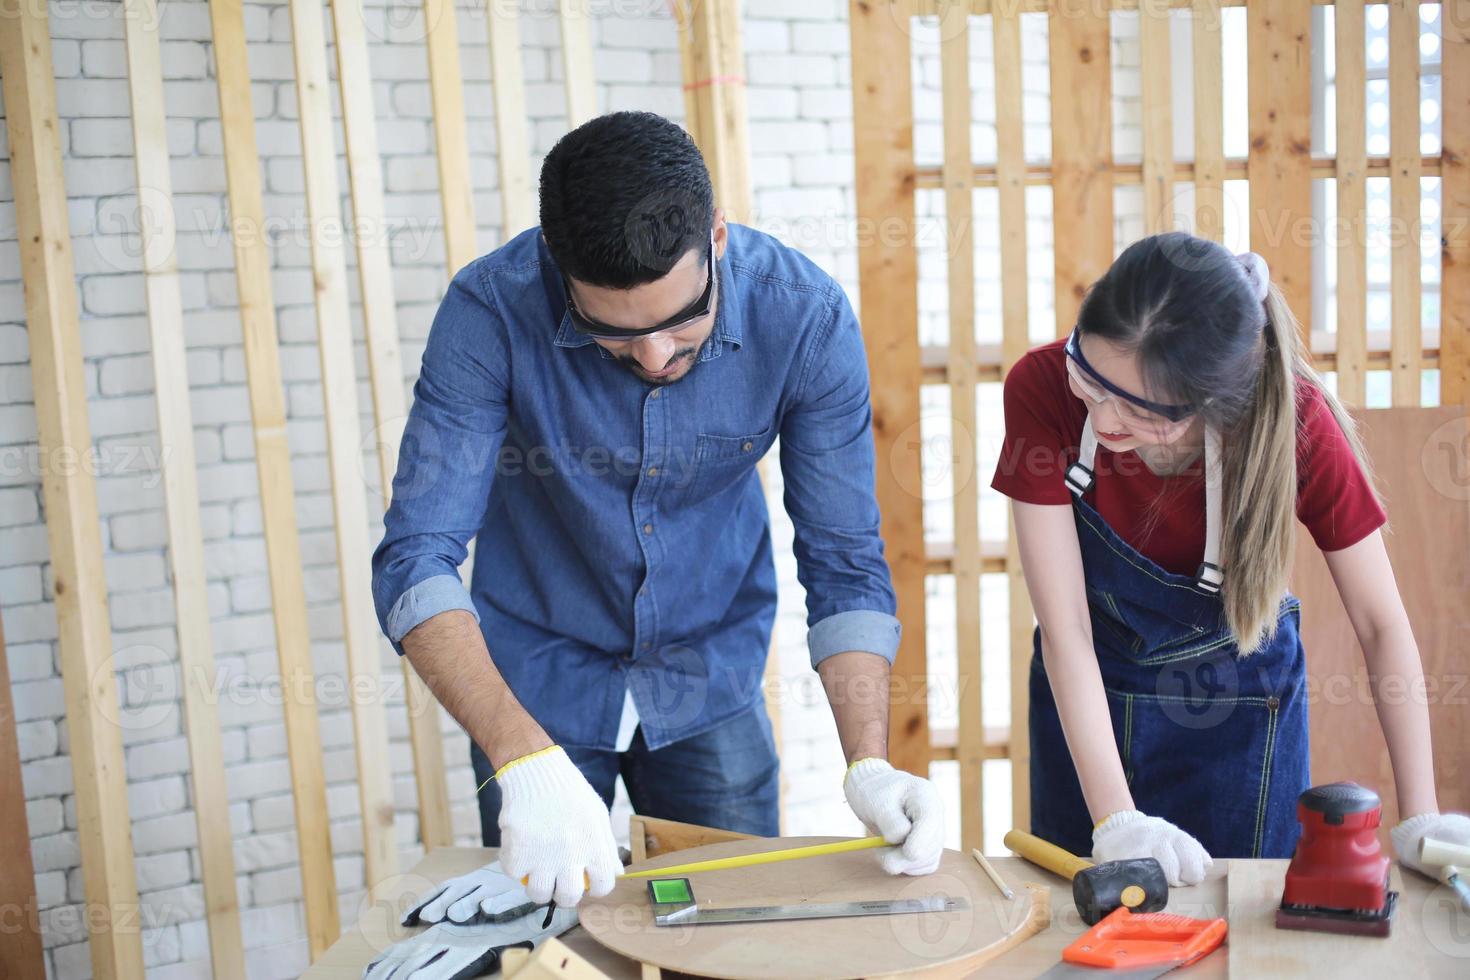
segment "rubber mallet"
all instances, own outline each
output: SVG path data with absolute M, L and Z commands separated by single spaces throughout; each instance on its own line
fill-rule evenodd
M 1153 858 L 1138 858 L 1094 864 L 1032 834 L 1013 829 L 1002 839 L 1005 846 L 1027 860 L 1072 881 L 1073 898 L 1082 920 L 1090 927 L 1117 908 L 1125 907 L 1139 913 L 1160 911 L 1166 907 L 1169 893 L 1168 880 L 1159 862 Z

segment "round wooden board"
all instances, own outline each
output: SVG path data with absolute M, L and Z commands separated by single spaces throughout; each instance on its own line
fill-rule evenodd
M 621 878 L 608 896 L 584 899 L 579 907 L 581 926 L 599 942 L 623 956 L 668 970 L 725 980 L 869 977 L 927 970 L 975 956 L 1013 936 L 1030 915 L 1033 896 L 1018 888 L 1016 900 L 1007 902 L 971 857 L 946 850 L 939 869 L 929 877 L 889 876 L 880 867 L 881 849 L 850 852 L 756 866 L 688 874 L 700 908 L 915 898 L 940 894 L 969 901 L 970 909 L 951 912 L 753 923 L 655 926 L 645 878 Z M 822 843 L 843 838 L 805 837 L 724 842 L 672 853 L 632 866 L 629 870 L 653 869 L 715 858 Z

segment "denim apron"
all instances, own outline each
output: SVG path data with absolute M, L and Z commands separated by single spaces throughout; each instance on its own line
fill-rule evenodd
M 1299 635 L 1299 601 L 1289 594 L 1282 600 L 1275 635 L 1257 651 L 1242 659 L 1225 621 L 1217 566 L 1191 577 L 1165 571 L 1124 541 L 1081 496 L 1092 483 L 1091 462 L 1095 446 L 1090 420 L 1084 432 L 1082 459 L 1068 473 L 1086 585 L 1094 645 L 1109 706 L 1113 733 L 1136 808 L 1167 820 L 1195 836 L 1214 858 L 1290 858 L 1299 832 L 1295 810 L 1298 795 L 1310 785 L 1304 657 Z M 1083 856 L 1092 852 L 1091 822 L 1042 661 L 1039 629 L 1035 632 L 1029 681 L 1032 832 Z M 1207 565 L 1219 551 L 1215 528 L 1208 528 Z M 1207 442 L 1207 468 L 1216 465 Z

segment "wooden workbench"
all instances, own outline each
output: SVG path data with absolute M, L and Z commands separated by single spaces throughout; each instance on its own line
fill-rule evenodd
M 1443 978 L 1470 976 L 1470 916 L 1457 908 L 1448 889 L 1414 873 L 1403 874 L 1393 938 L 1385 940 L 1277 930 L 1271 925 L 1286 861 L 1217 861 L 1209 878 L 1198 886 L 1173 890 L 1168 910 L 1201 918 L 1227 914 L 1232 932 L 1226 948 L 1190 968 L 1169 975 L 1184 980 L 1277 976 L 1341 978 L 1378 974 L 1375 963 L 1391 961 L 1390 975 Z M 493 848 L 442 848 L 429 853 L 412 871 L 397 878 L 393 894 L 376 901 L 303 976 L 303 980 L 359 980 L 365 966 L 384 948 L 413 931 L 397 925 L 404 909 L 413 905 L 409 898 L 431 884 L 482 866 L 496 857 Z M 991 862 L 1013 887 L 1023 881 L 1044 882 L 1053 888 L 1051 927 L 997 959 L 984 975 L 1020 978 L 1036 977 L 1059 961 L 1061 949 L 1085 929 L 1075 910 L 1067 882 L 1015 857 L 994 857 Z M 560 937 L 615 980 L 639 980 L 639 966 L 604 949 L 578 927 Z M 1227 911 L 1227 867 L 1235 867 L 1236 887 Z

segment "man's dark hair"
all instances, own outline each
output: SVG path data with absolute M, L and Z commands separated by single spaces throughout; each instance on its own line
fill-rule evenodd
M 663 277 L 689 250 L 706 250 L 713 219 L 713 194 L 709 174 L 697 145 L 683 128 L 663 117 L 649 112 L 623 111 L 594 118 L 563 136 L 545 158 L 540 175 L 540 226 L 550 252 L 563 273 L 582 283 L 625 290 Z

